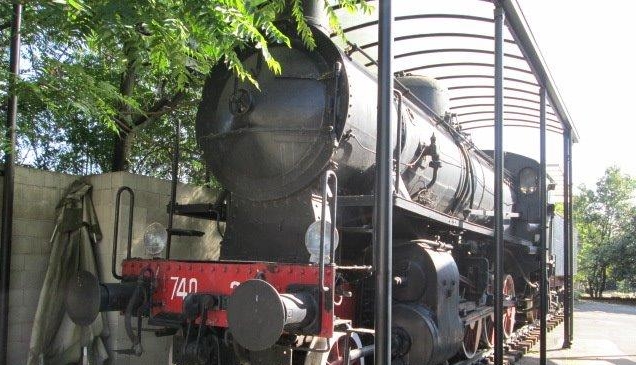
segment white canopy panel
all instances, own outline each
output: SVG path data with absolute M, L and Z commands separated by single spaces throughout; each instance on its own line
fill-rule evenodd
M 393 49 L 394 60 L 393 69 L 396 74 L 413 74 L 433 77 L 439 80 L 449 91 L 451 113 L 455 114 L 461 130 L 468 131 L 494 126 L 494 25 L 493 14 L 494 6 L 491 2 L 475 0 L 438 0 L 416 1 L 398 0 L 393 2 L 394 21 L 392 30 L 394 38 Z M 562 133 L 564 128 L 571 129 L 574 142 L 578 139 L 577 133 L 570 121 L 569 117 L 516 1 L 508 0 L 502 2 L 508 20 L 504 35 L 504 125 L 510 127 L 539 128 L 540 84 L 547 88 L 548 98 L 546 107 L 548 131 Z M 377 11 L 362 16 L 358 13 L 352 14 L 343 9 L 335 8 L 343 29 L 345 39 L 334 34 L 333 39 L 347 50 L 352 58 L 367 66 L 371 72 L 376 73 L 377 45 Z

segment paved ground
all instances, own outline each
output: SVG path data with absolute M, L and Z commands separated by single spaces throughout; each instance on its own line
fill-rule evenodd
M 632 306 L 585 301 L 581 301 L 575 304 L 574 321 L 574 341 L 571 349 L 565 350 L 561 349 L 563 341 L 563 323 L 548 334 L 547 347 L 547 365 L 636 365 L 636 306 Z M 535 346 L 533 350 L 522 358 L 517 364 L 522 365 L 530 365 L 539 364 L 539 347 Z

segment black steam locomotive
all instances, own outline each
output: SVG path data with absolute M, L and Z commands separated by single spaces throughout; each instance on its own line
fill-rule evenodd
M 132 317 L 147 316 L 150 324 L 165 328 L 164 334 L 175 334 L 171 360 L 176 364 L 296 364 L 317 365 L 344 363 L 362 364 L 373 356 L 373 278 L 372 241 L 376 130 L 376 77 L 352 59 L 318 28 L 314 28 L 317 49 L 309 51 L 296 39 L 293 47 L 272 47 L 270 51 L 282 66 L 282 74 L 271 73 L 258 50 L 247 50 L 240 56 L 260 87 L 239 80 L 222 66 L 214 70 L 206 83 L 197 117 L 197 135 L 209 168 L 227 191 L 211 208 L 215 219 L 226 222 L 219 261 L 210 262 L 128 258 L 123 262 L 122 284 L 98 284 L 91 278 L 82 279 L 101 300 L 99 310 L 124 310 L 135 353 L 141 352 Z M 397 75 L 392 127 L 394 136 L 393 301 L 392 356 L 396 364 L 439 364 L 458 356 L 472 358 L 480 347 L 493 343 L 493 244 L 494 177 L 491 153 L 478 150 L 448 119 L 445 91 L 437 80 L 417 75 Z M 505 157 L 506 177 L 504 196 L 506 226 L 505 230 L 504 331 L 508 336 L 518 323 L 535 319 L 539 274 L 538 236 L 540 219 L 538 162 L 509 152 Z M 84 322 L 97 312 L 74 314 Z

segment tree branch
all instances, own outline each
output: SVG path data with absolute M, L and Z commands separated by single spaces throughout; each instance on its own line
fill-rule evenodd
M 173 110 L 182 102 L 185 97 L 185 92 L 179 91 L 169 98 L 165 97 L 158 100 L 150 107 L 146 113 L 138 117 L 132 122 L 134 127 L 138 127 L 148 122 L 155 120 L 163 115 Z
M 125 51 L 125 55 L 127 59 L 126 68 L 120 76 L 121 78 L 119 88 L 121 95 L 125 97 L 131 97 L 135 86 L 137 73 L 136 64 L 137 63 L 136 56 L 129 48 L 124 47 Z M 129 107 L 124 103 L 122 103 L 119 108 L 118 114 L 115 120 L 121 129 L 126 133 L 130 133 L 132 129 L 130 125 L 128 125 L 126 115 L 129 115 L 131 111 Z

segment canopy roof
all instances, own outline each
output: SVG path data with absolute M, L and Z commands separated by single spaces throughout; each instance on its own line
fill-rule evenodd
M 475 0 L 442 0 L 410 1 L 393 1 L 393 36 L 394 72 L 422 75 L 437 78 L 449 90 L 450 111 L 455 114 L 462 130 L 467 131 L 494 126 L 494 26 L 492 2 Z M 548 96 L 546 114 L 546 130 L 559 133 L 569 129 L 574 142 L 578 142 L 578 135 L 518 4 L 515 0 L 501 0 L 507 25 L 504 36 L 504 125 L 527 128 L 539 128 L 540 86 L 544 86 Z M 351 14 L 342 9 L 336 9 L 348 44 L 338 40 L 345 49 L 349 49 L 351 57 L 368 67 L 371 72 L 376 72 L 376 63 L 369 61 L 377 59 L 377 11 L 367 15 Z

